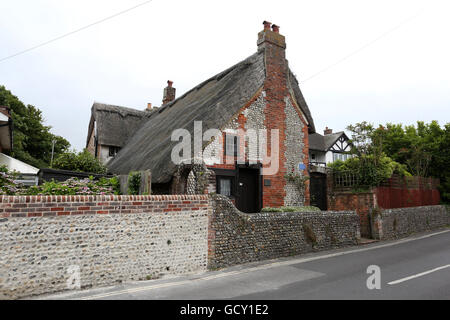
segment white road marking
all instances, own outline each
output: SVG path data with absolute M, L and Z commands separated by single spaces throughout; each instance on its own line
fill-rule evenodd
M 450 267 L 450 263 L 449 265 L 447 265 L 435 268 L 431 270 L 420 273 L 410 276 L 397 280 L 389 282 L 388 284 L 391 285 L 399 284 L 400 283 L 413 279 L 438 271 L 445 269 Z
M 135 288 L 87 296 L 72 299 L 76 300 L 89 300 L 98 299 L 125 294 L 154 290 L 155 289 L 165 288 L 174 286 L 187 284 L 200 281 L 205 281 L 236 275 L 283 266 L 304 263 L 319 260 L 356 253 L 384 248 L 427 238 L 450 232 L 450 230 L 445 230 L 436 233 L 424 235 L 420 237 L 401 240 L 394 242 L 371 247 L 351 250 L 307 258 L 303 258 L 279 262 L 269 263 L 261 266 L 249 268 L 242 270 L 226 272 L 194 279 L 146 286 Z M 56 296 L 51 296 L 50 299 Z

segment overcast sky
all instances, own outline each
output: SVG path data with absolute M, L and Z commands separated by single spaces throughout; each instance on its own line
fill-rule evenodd
M 366 120 L 375 124 L 390 122 L 412 124 L 419 120 L 427 121 L 438 120 L 441 125 L 450 121 L 450 25 L 448 1 L 280 1 L 250 1 L 154 0 L 147 4 L 117 17 L 19 56 L 0 62 L 0 82 L 27 104 L 32 104 L 42 109 L 47 125 L 53 126 L 53 132 L 68 139 L 74 148 L 81 150 L 85 145 L 91 105 L 95 101 L 143 109 L 149 101 L 157 106 L 161 104 L 163 89 L 168 79 L 173 80 L 179 96 L 201 82 L 256 52 L 257 33 L 263 29 L 262 21 L 267 20 L 281 26 L 280 31 L 287 39 L 287 55 L 291 68 L 296 75 L 319 132 L 327 126 L 337 131 L 343 130 L 349 124 Z M 11 1 L 1 0 L 0 5 L 0 59 L 82 27 L 144 2 L 144 0 L 17 0 Z M 374 39 L 380 39 L 368 46 Z

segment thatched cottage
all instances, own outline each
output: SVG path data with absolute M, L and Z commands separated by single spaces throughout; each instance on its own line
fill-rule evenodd
M 245 212 L 257 212 L 263 207 L 273 207 L 309 204 L 308 163 L 309 135 L 315 133 L 314 122 L 296 79 L 288 64 L 285 54 L 286 46 L 285 37 L 279 33 L 279 26 L 264 21 L 264 29 L 258 34 L 257 53 L 198 85 L 175 100 L 175 90 L 170 81 L 164 92 L 164 101 L 160 108 L 148 108 L 144 111 L 94 103 L 87 141 L 88 150 L 106 162 L 111 173 L 124 174 L 137 170 L 150 170 L 152 174 L 152 188 L 154 192 L 170 193 L 188 191 L 188 187 L 180 188 L 179 165 L 173 161 L 173 151 L 181 141 L 172 138 L 176 129 L 183 129 L 192 137 L 212 129 L 218 129 L 219 133 L 202 142 L 198 148 L 192 139 L 192 158 L 198 157 L 194 150 L 201 148 L 200 154 L 208 152 L 208 157 L 203 158 L 205 165 L 216 177 L 210 181 L 210 190 L 231 197 L 238 208 Z M 254 147 L 249 137 L 241 134 L 252 130 L 257 133 L 258 147 Z M 273 162 L 277 162 L 277 170 L 269 171 Z M 277 140 L 271 139 L 277 130 Z M 224 150 L 217 154 L 213 150 Z M 266 160 L 271 156 L 271 164 Z M 185 178 L 182 183 L 190 183 Z

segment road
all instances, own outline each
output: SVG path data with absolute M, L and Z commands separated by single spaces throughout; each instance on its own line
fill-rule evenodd
M 130 283 L 111 287 L 71 292 L 39 297 L 41 299 L 81 299 L 85 300 L 106 299 L 171 299 L 191 300 L 204 299 L 242 299 L 246 300 L 287 299 L 450 299 L 450 230 L 446 229 L 438 232 L 417 235 L 401 240 L 374 243 L 367 245 L 305 255 L 238 266 L 199 275 Z M 372 274 L 367 274 L 367 268 L 372 265 L 380 266 L 380 289 L 368 289 L 367 280 Z

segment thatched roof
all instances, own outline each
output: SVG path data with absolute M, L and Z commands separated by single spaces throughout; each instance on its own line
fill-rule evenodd
M 264 50 L 253 55 L 232 67 L 205 81 L 175 100 L 165 105 L 156 112 L 152 113 L 148 119 L 127 143 L 126 145 L 108 165 L 109 171 L 115 173 L 126 174 L 134 170 L 152 170 L 152 183 L 166 183 L 170 180 L 176 168 L 171 159 L 172 148 L 179 142 L 171 142 L 171 134 L 176 129 L 183 128 L 189 130 L 192 139 L 194 135 L 194 121 L 202 121 L 203 132 L 211 128 L 223 129 L 238 112 L 263 86 L 265 79 L 265 71 Z M 310 124 L 310 130 L 314 131 L 314 125 L 307 105 L 304 100 L 295 77 L 290 72 L 290 83 L 298 104 L 307 117 Z
M 149 111 L 142 111 L 130 108 L 100 103 L 95 102 L 92 107 L 90 124 L 89 125 L 87 141 L 86 146 L 89 142 L 89 139 L 94 127 L 94 121 L 97 121 L 98 144 L 102 145 L 123 147 L 128 139 L 132 137 L 135 133 L 147 119 L 150 113 Z

